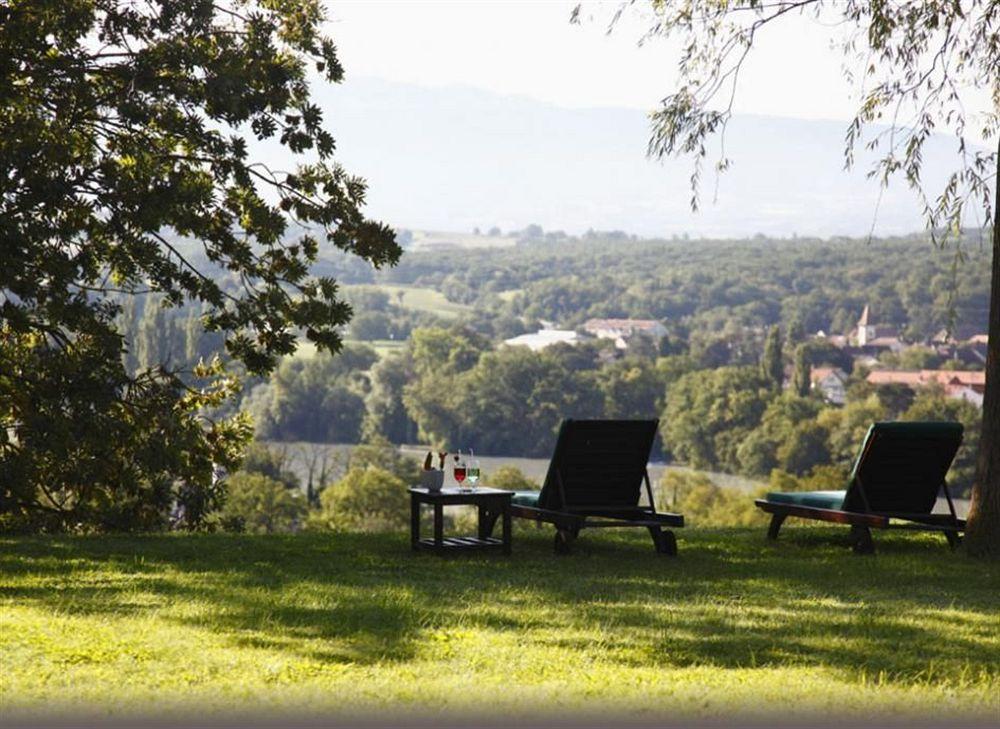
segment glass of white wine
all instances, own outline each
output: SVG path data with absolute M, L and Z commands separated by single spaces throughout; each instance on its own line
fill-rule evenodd
M 477 483 L 480 479 L 480 464 L 478 459 L 473 459 L 469 461 L 466 475 L 470 488 L 474 490 L 476 487 Z

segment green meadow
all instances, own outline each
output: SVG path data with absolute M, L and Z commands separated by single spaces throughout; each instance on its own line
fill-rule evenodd
M 450 301 L 438 290 L 419 286 L 379 284 L 374 286 L 365 286 L 365 288 L 376 288 L 388 294 L 392 303 L 414 310 L 430 313 L 446 319 L 454 318 L 464 313 L 471 311 L 471 306 Z M 349 291 L 351 287 L 346 285 L 345 289 Z
M 404 340 L 369 340 L 365 341 L 355 340 L 349 340 L 354 344 L 359 344 L 370 347 L 375 351 L 379 358 L 383 358 L 389 354 L 400 351 L 406 346 L 407 342 Z M 292 356 L 308 359 L 316 356 L 318 350 L 314 344 L 306 340 L 299 340 L 296 351 Z
M 439 717 L 475 715 L 541 719 L 614 712 L 652 719 L 714 718 L 736 714 L 762 718 L 994 720 L 1000 707 L 1000 578 L 996 567 L 950 552 L 935 535 L 878 535 L 879 555 L 860 558 L 849 551 L 844 530 L 787 526 L 778 544 L 766 544 L 761 530 L 680 530 L 680 557 L 659 557 L 640 534 L 583 534 L 572 556 L 554 556 L 550 532 L 526 527 L 516 531 L 514 555 L 437 557 L 410 553 L 405 535 L 309 534 L 276 536 L 202 535 L 0 538 L 0 715 L 16 716 L 159 716 L 313 715 Z

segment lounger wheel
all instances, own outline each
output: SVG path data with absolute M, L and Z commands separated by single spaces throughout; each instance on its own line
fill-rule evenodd
M 950 531 L 945 531 L 944 533 L 949 545 L 952 550 L 957 549 L 961 545 L 962 541 L 962 537 L 958 532 Z
M 557 529 L 554 540 L 554 549 L 557 554 L 570 554 L 572 542 L 576 540 L 576 530 L 564 529 Z
M 670 556 L 677 556 L 677 546 L 676 537 L 672 531 L 668 530 L 663 530 L 659 527 L 650 527 L 649 530 L 654 542 L 655 548 L 658 553 Z

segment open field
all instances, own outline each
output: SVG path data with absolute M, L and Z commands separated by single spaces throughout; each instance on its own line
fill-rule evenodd
M 425 311 L 444 318 L 452 318 L 469 310 L 468 306 L 450 301 L 441 293 L 435 289 L 414 286 L 381 284 L 377 287 L 389 294 L 395 300 L 398 295 L 402 294 L 401 306 L 420 311 Z
M 361 344 L 373 348 L 378 356 L 382 358 L 391 353 L 400 350 L 406 346 L 406 341 L 394 340 L 371 340 L 367 341 L 353 340 L 346 340 L 352 344 Z M 307 359 L 315 356 L 317 352 L 316 346 L 307 340 L 302 339 L 298 342 L 296 351 L 291 357 L 303 358 Z
M 389 294 L 393 302 L 409 309 L 431 313 L 443 319 L 452 319 L 472 309 L 468 306 L 449 301 L 444 295 L 433 289 L 415 286 L 379 284 L 377 285 L 365 285 L 364 288 L 377 288 Z M 402 348 L 406 345 L 406 340 L 375 340 L 358 342 L 374 348 L 380 357 Z M 307 358 L 315 356 L 317 350 L 314 344 L 304 339 L 299 340 L 297 349 L 293 356 Z M 397 298 L 401 294 L 403 298 Z
M 443 318 L 453 318 L 464 312 L 469 311 L 471 307 L 466 305 L 449 301 L 443 294 L 434 289 L 416 286 L 388 284 L 365 284 L 364 288 L 377 288 L 390 295 L 392 303 L 397 303 L 406 308 L 430 313 Z M 346 290 L 350 290 L 351 286 L 345 286 Z M 397 298 L 401 294 L 402 300 Z
M 640 534 L 581 536 L 575 555 L 554 557 L 548 531 L 518 529 L 513 556 L 440 558 L 410 553 L 405 535 L 326 534 L 262 537 L 215 535 L 0 539 L 0 714 L 10 719 L 56 715 L 127 718 L 131 715 L 266 718 L 270 713 L 453 717 L 471 714 L 509 721 L 620 712 L 648 720 L 721 717 L 733 713 L 764 719 L 991 721 L 1000 709 L 1000 623 L 996 610 L 1000 579 L 996 565 L 972 562 L 929 535 L 878 535 L 878 557 L 855 557 L 846 546 L 846 530 L 793 526 L 772 546 L 758 530 L 680 530 L 678 559 L 658 556 Z

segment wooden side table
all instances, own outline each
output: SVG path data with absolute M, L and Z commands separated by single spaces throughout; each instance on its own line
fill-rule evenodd
M 410 488 L 411 508 L 411 546 L 414 551 L 428 550 L 438 554 L 466 550 L 500 550 L 505 554 L 511 554 L 511 500 L 514 492 L 487 488 L 477 488 L 473 490 L 446 488 L 434 493 L 424 488 Z M 443 512 L 444 506 L 472 505 L 478 508 L 478 534 L 474 536 L 443 536 Z M 422 504 L 432 505 L 434 512 L 434 538 L 420 538 L 420 513 Z M 498 518 L 502 518 L 502 540 L 492 536 L 493 528 Z

